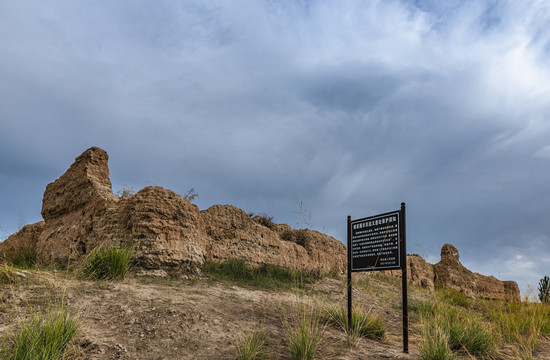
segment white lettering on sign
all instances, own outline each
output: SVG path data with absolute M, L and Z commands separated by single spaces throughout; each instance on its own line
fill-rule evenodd
M 351 222 L 351 239 L 352 247 L 351 251 L 352 263 L 352 271 L 362 270 L 395 269 L 400 268 L 399 218 L 399 212 L 357 220 Z

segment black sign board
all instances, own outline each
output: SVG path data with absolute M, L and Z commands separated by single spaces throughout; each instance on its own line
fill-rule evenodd
M 401 247 L 400 234 L 400 211 L 396 211 L 388 213 L 351 221 L 351 271 L 369 271 L 382 270 L 401 269 L 401 255 L 400 251 Z
M 347 220 L 347 235 L 348 263 L 347 286 L 348 309 L 347 313 L 349 329 L 352 325 L 352 272 L 401 269 L 402 273 L 403 335 L 403 351 L 408 354 L 408 316 L 407 283 L 406 238 L 406 224 L 405 203 L 402 203 L 400 210 L 351 221 L 350 215 Z

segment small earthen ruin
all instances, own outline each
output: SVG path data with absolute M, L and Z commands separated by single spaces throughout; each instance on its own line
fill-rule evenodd
M 31 249 L 36 252 L 38 262 L 66 262 L 81 257 L 100 244 L 106 244 L 134 242 L 137 246 L 136 272 L 144 274 L 163 275 L 195 271 L 207 259 L 222 261 L 230 259 L 243 259 L 252 266 L 267 264 L 291 269 L 315 272 L 320 274 L 335 273 L 343 274 L 346 269 L 346 249 L 343 243 L 330 236 L 308 229 L 296 230 L 285 224 L 266 223 L 262 218 L 249 216 L 246 212 L 231 205 L 216 205 L 202 211 L 190 201 L 169 190 L 159 187 L 146 187 L 130 197 L 120 198 L 113 194 L 109 173 L 107 152 L 97 147 L 92 147 L 81 154 L 61 177 L 47 186 L 44 194 L 41 214 L 44 220 L 24 227 L 0 244 L 0 260 L 21 249 Z M 411 283 L 432 289 L 436 286 L 452 288 L 469 296 L 512 301 L 520 301 L 519 287 L 512 281 L 505 281 L 471 272 L 460 263 L 457 249 L 447 243 L 441 250 L 441 261 L 433 266 L 417 256 L 408 256 L 408 278 Z
M 521 300 L 519 287 L 515 281 L 502 281 L 492 276 L 487 276 L 472 272 L 462 265 L 459 261 L 459 252 L 453 245 L 444 244 L 441 250 L 441 261 L 432 265 L 419 256 L 407 256 L 407 263 L 408 269 L 407 274 L 408 282 L 432 290 L 437 287 L 449 288 L 464 293 L 467 297 L 517 302 Z M 388 271 L 393 276 L 401 276 L 401 271 Z

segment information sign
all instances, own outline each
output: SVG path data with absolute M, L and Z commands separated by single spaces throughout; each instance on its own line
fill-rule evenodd
M 347 247 L 348 251 L 347 292 L 348 304 L 347 315 L 348 327 L 352 328 L 352 272 L 401 269 L 402 287 L 403 322 L 403 352 L 408 353 L 408 312 L 407 279 L 406 240 L 406 222 L 405 203 L 401 203 L 400 210 L 351 221 L 351 215 L 347 220 Z
M 352 244 L 351 265 L 352 271 L 367 271 L 382 270 L 401 269 L 400 238 L 399 234 L 400 227 L 399 225 L 400 211 L 388 213 L 351 221 L 351 240 Z

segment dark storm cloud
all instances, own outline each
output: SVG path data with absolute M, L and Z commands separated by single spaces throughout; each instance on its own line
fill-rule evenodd
M 360 217 L 397 208 L 402 200 L 407 202 L 410 249 L 437 260 L 439 248 L 449 241 L 461 250 L 462 260 L 478 271 L 534 284 L 550 266 L 550 228 L 544 216 L 547 207 L 550 152 L 550 63 L 548 59 L 550 10 L 546 2 L 382 2 L 353 0 L 341 2 L 256 1 L 224 2 L 167 1 L 130 3 L 96 2 L 5 2 L 0 5 L 0 145 L 1 227 L 13 233 L 23 218 L 30 222 L 39 220 L 41 194 L 47 184 L 60 176 L 84 149 L 96 145 L 110 153 L 111 178 L 116 191 L 124 184 L 135 186 L 161 185 L 183 194 L 193 186 L 199 193 L 198 205 L 203 209 L 215 203 L 230 203 L 249 211 L 268 212 L 280 221 L 296 224 L 299 201 L 312 212 L 313 226 L 343 240 L 346 215 Z

